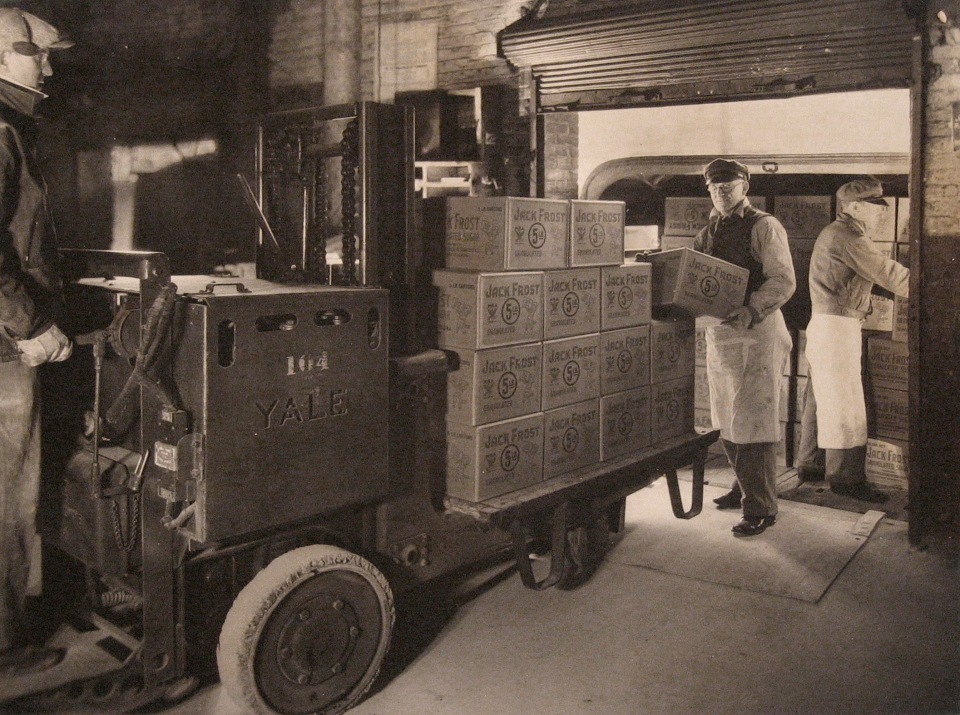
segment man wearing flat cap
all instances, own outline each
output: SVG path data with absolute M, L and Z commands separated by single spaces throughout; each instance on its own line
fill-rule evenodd
M 743 518 L 732 528 L 735 536 L 754 536 L 775 523 L 778 510 L 776 487 L 776 450 L 779 439 L 779 406 L 780 390 L 792 343 L 780 308 L 795 291 L 795 275 L 784 226 L 774 217 L 751 206 L 748 197 L 750 170 L 738 161 L 719 158 L 705 166 L 704 177 L 714 206 L 708 225 L 697 234 L 693 248 L 749 270 L 745 302 L 719 324 L 706 327 L 707 370 L 713 426 L 720 429 L 721 443 L 738 480 L 731 491 L 715 500 L 719 508 L 742 508 Z
M 0 678 L 33 672 L 56 665 L 64 653 L 30 644 L 24 611 L 32 557 L 39 553 L 36 526 L 40 468 L 39 396 L 37 389 L 37 366 L 68 358 L 73 345 L 59 329 L 54 320 L 60 299 L 60 280 L 54 266 L 56 249 L 46 190 L 37 167 L 36 149 L 37 127 L 34 110 L 45 96 L 41 90 L 44 78 L 52 74 L 48 52 L 72 46 L 53 26 L 31 14 L 15 8 L 0 8 Z
M 807 354 L 810 370 L 801 419 L 801 440 L 798 469 L 802 482 L 826 477 L 833 492 L 868 502 L 883 502 L 887 497 L 865 483 L 865 463 L 867 436 L 866 410 L 861 375 L 861 325 L 871 308 L 870 296 L 874 283 L 901 297 L 908 297 L 909 270 L 894 260 L 882 255 L 869 237 L 887 206 L 880 181 L 863 177 L 845 184 L 837 192 L 837 219 L 820 231 L 811 256 L 809 278 L 812 311 L 807 330 Z

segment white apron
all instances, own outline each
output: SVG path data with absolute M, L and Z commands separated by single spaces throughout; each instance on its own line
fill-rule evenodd
M 779 406 L 781 382 L 788 363 L 792 342 L 781 312 L 776 310 L 751 329 L 740 330 L 724 325 L 706 327 L 707 349 L 707 371 L 713 427 L 721 430 L 721 438 L 739 444 L 779 442 L 780 436 L 780 413 Z
M 823 449 L 846 449 L 865 446 L 867 439 L 867 426 L 865 402 L 861 374 L 861 323 L 857 318 L 823 314 L 813 314 L 807 328 L 806 356 L 810 364 L 810 376 L 817 405 L 816 418 L 819 447 Z

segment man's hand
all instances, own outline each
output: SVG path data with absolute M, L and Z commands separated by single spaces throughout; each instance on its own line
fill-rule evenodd
M 756 321 L 757 314 L 750 306 L 740 306 L 730 313 L 720 323 L 742 330 L 750 328 Z
M 47 362 L 57 362 L 65 360 L 72 354 L 73 345 L 69 338 L 58 329 L 57 325 L 53 325 L 37 337 L 16 342 L 21 354 L 21 361 L 31 367 L 35 367 Z

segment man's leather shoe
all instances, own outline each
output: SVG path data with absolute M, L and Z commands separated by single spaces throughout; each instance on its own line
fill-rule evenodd
M 742 494 L 739 489 L 734 489 L 719 497 L 713 499 L 713 501 L 717 506 L 718 509 L 731 509 L 740 508 L 742 499 Z
M 42 648 L 34 646 L 10 649 L 0 652 L 0 677 L 13 677 L 41 672 L 53 667 L 62 661 L 65 655 L 65 650 L 60 648 Z
M 768 527 L 773 525 L 777 519 L 775 515 L 760 517 L 753 517 L 745 516 L 736 524 L 731 528 L 735 536 L 751 536 L 760 534 Z
M 837 494 L 851 497 L 857 500 L 872 503 L 883 503 L 887 501 L 889 497 L 883 493 L 875 490 L 864 482 L 851 485 L 831 485 L 831 491 Z
M 801 484 L 806 482 L 821 481 L 825 480 L 825 474 L 823 470 L 809 467 L 798 467 L 798 479 Z

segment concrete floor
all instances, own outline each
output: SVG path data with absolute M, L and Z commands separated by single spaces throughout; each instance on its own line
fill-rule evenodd
M 960 713 L 960 581 L 955 553 L 948 548 L 916 551 L 907 543 L 907 522 L 885 517 L 817 603 L 809 603 L 616 563 L 608 558 L 590 580 L 576 590 L 535 592 L 524 588 L 510 568 L 485 584 L 483 577 L 457 587 L 429 587 L 400 601 L 393 648 L 372 694 L 350 712 L 354 715 L 652 715 L 711 714 L 926 715 Z M 211 683 L 175 707 L 151 711 L 180 715 L 236 715 L 237 709 L 218 685 Z

